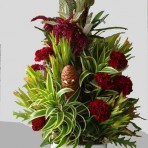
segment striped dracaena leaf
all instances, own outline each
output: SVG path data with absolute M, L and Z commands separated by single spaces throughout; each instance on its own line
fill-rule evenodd
M 44 127 L 43 126 L 42 131 L 46 131 L 50 130 L 50 132 L 52 132 L 52 128 L 55 126 L 57 118 L 57 116 L 51 116 L 48 120 L 48 121 Z
M 43 109 L 36 111 L 31 114 L 30 116 L 30 120 L 32 120 L 39 117 L 45 116 L 46 110 L 47 109 Z

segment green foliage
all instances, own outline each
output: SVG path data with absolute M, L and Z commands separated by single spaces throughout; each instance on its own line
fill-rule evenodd
M 75 21 L 79 19 L 81 19 L 81 17 L 83 13 L 86 10 L 84 9 L 88 9 L 94 4 L 94 0 L 59 0 L 59 11 L 60 17 L 61 17 L 66 19 L 72 16 L 73 14 L 73 21 Z
M 28 65 L 26 72 L 27 76 L 25 79 L 26 83 L 24 86 L 25 90 L 19 89 L 13 93 L 19 99 L 15 102 L 25 109 L 21 112 L 14 112 L 15 118 L 21 118 L 24 120 L 28 120 L 30 124 L 32 120 L 44 116 L 47 122 L 43 128 L 41 128 L 43 141 L 41 147 L 53 143 L 57 144 L 56 148 L 59 148 L 65 145 L 73 145 L 73 147 L 77 147 L 77 145 L 86 142 L 86 147 L 89 148 L 94 144 L 102 143 L 108 141 L 112 143 L 122 145 L 126 147 L 128 146 L 132 148 L 136 148 L 136 143 L 131 141 L 130 139 L 125 139 L 124 136 L 130 137 L 134 136 L 138 137 L 137 133 L 142 129 L 132 121 L 136 118 L 141 118 L 137 112 L 138 105 L 136 106 L 138 99 L 133 98 L 129 98 L 114 90 L 103 90 L 97 83 L 94 78 L 95 73 L 107 73 L 113 81 L 113 78 L 118 75 L 122 75 L 123 70 L 118 70 L 110 66 L 109 64 L 110 55 L 112 51 L 119 51 L 124 54 L 127 60 L 129 60 L 134 57 L 129 53 L 132 49 L 132 45 L 127 39 L 122 45 L 120 42 L 122 32 L 106 37 L 98 36 L 106 30 L 115 29 L 127 29 L 123 27 L 115 27 L 99 28 L 100 23 L 105 23 L 106 15 L 104 17 L 104 11 L 99 12 L 92 20 L 93 13 L 89 13 L 89 8 L 94 4 L 94 0 L 59 0 L 60 7 L 59 10 L 60 17 L 64 19 L 71 17 L 71 22 L 75 22 L 85 34 L 88 40 L 87 47 L 82 52 L 77 55 L 72 55 L 72 49 L 70 45 L 70 41 L 63 37 L 59 38 L 58 44 L 56 38 L 52 32 L 49 33 L 42 29 L 35 27 L 44 33 L 46 40 L 44 40 L 44 45 L 51 43 L 54 51 L 54 55 L 49 55 L 49 59 L 46 59 L 47 66 L 45 70 L 34 70 Z M 79 86 L 72 96 L 67 99 L 65 94 L 74 90 L 70 88 L 63 88 L 61 81 L 61 75 L 63 68 L 67 65 L 73 65 L 76 69 L 79 75 Z M 110 118 L 104 122 L 100 122 L 95 119 L 94 116 L 90 115 L 89 106 L 89 102 L 96 99 L 100 99 L 104 101 L 109 105 L 110 113 Z M 54 18 L 50 21 L 44 21 L 44 23 L 55 25 L 56 18 Z M 131 131 L 128 126 L 130 124 L 134 127 Z
M 15 118 L 23 118 L 23 121 L 25 121 L 31 118 L 30 117 L 29 115 L 33 112 L 26 110 L 23 111 L 25 112 L 13 112 L 13 115 L 17 117 Z
M 64 66 L 69 64 L 72 57 L 72 50 L 70 46 L 70 44 L 68 40 L 64 38 L 61 38 L 58 43 L 57 45 L 57 42 L 53 34 L 50 34 L 49 39 L 50 37 L 50 40 L 52 43 L 54 51 L 56 58 L 58 58 L 59 62 L 60 65 Z
M 110 119 L 104 122 L 97 124 L 97 123 L 91 116 L 87 121 L 87 127 L 85 132 L 84 133 L 83 137 L 86 141 L 87 140 L 89 136 L 89 141 L 98 141 L 101 143 L 104 139 L 104 137 L 113 142 L 118 143 L 121 145 L 123 145 L 126 147 L 127 145 L 131 147 L 131 148 L 134 147 L 135 143 L 136 142 L 130 142 L 130 140 L 126 140 L 123 138 L 120 139 L 119 137 L 120 135 L 132 136 L 137 136 L 136 133 L 137 131 L 141 130 L 136 124 L 136 126 L 132 123 L 131 123 L 135 129 L 136 130 L 132 131 L 128 129 L 128 125 L 132 119 L 137 118 L 138 114 L 134 111 L 136 111 L 135 103 L 136 105 L 137 100 L 135 99 L 131 99 L 125 98 L 121 93 L 120 96 L 119 96 L 113 92 L 109 92 L 115 97 L 107 97 L 101 98 L 104 100 L 110 105 L 111 109 L 112 110 Z M 106 91 L 106 93 L 104 92 L 105 96 L 107 93 Z M 132 107 L 132 111 L 131 109 Z
M 59 0 L 59 12 L 60 16 L 66 18 L 70 17 L 73 13 L 73 12 L 76 8 L 76 4 L 75 0 Z
M 83 52 L 80 57 L 83 72 L 86 71 L 91 72 L 89 73 L 104 72 L 110 74 L 119 74 L 123 71 L 119 71 L 109 66 L 108 63 L 110 54 L 113 50 L 118 51 L 120 51 L 125 54 L 128 58 L 128 59 L 132 58 L 130 53 L 129 55 L 129 53 L 132 49 L 131 45 L 133 45 L 127 40 L 121 45 L 119 44 L 120 40 L 120 33 L 110 36 L 103 39 L 94 39 L 88 50 L 89 51 L 83 51 Z
M 52 43 L 52 44 L 54 51 L 54 55 L 52 56 L 50 56 L 50 60 L 51 62 L 53 75 L 54 79 L 58 81 L 60 84 L 61 78 L 61 74 L 62 70 L 64 67 L 65 66 L 69 64 L 70 64 L 70 62 L 72 58 L 72 50 L 70 46 L 70 44 L 65 38 L 61 38 L 59 41 L 58 46 L 56 40 L 53 34 L 49 34 L 51 35 L 48 35 L 48 37 Z
M 76 11 L 79 12 L 83 11 L 85 8 L 89 8 L 90 7 L 94 4 L 94 0 L 76 0 Z
M 77 100 L 78 98 L 79 91 L 75 91 L 77 92 L 68 100 L 65 99 L 65 93 L 72 91 L 70 88 L 56 89 L 56 83 L 54 83 L 52 75 L 53 75 L 49 69 L 47 74 L 46 83 L 44 84 L 44 88 L 42 88 L 42 85 L 38 85 L 37 80 L 40 84 L 42 80 L 42 76 L 39 80 L 40 71 L 34 72 L 31 67 L 28 67 L 27 72 L 28 76 L 27 83 L 25 86 L 27 90 L 28 95 L 21 90 L 18 91 L 21 91 L 14 94 L 20 99 L 18 101 L 21 105 L 27 109 L 22 112 L 14 112 L 14 114 L 18 119 L 18 117 L 31 121 L 36 118 L 40 117 L 45 116 L 48 120 L 46 124 L 43 128 L 42 130 L 43 134 L 43 143 L 40 145 L 43 146 L 52 142 L 59 143 L 57 147 L 61 147 L 62 145 L 71 144 L 75 145 L 78 141 L 81 134 L 85 129 L 86 127 L 86 121 L 84 116 L 83 118 L 83 111 L 85 115 L 89 116 L 89 112 L 86 106 Z M 54 132 L 54 135 L 47 139 L 48 136 L 53 134 Z M 85 126 L 81 126 L 82 123 Z M 79 120 L 79 123 L 76 121 Z
M 85 129 L 85 125 L 83 128 L 80 124 L 82 123 L 87 124 L 85 123 L 86 121 L 78 109 L 77 111 L 77 107 L 81 107 L 84 111 L 86 114 L 87 108 L 82 103 L 75 101 L 76 102 L 71 102 L 70 100 L 63 103 L 64 101 L 61 96 L 61 100 L 57 103 L 56 101 L 54 107 L 53 105 L 49 105 L 45 115 L 47 119 L 48 118 L 49 118 L 48 121 L 42 130 L 43 132 L 43 143 L 45 143 L 49 144 L 50 143 L 55 142 L 53 143 L 58 143 L 58 146 L 56 147 L 60 147 L 67 144 L 71 144 L 74 145 L 77 141 L 80 136 L 80 135 Z M 47 136 L 52 134 L 54 136 L 50 137 L 49 143 L 48 143 L 47 142 Z M 79 118 L 79 122 L 80 123 L 76 122 L 78 117 L 81 117 Z M 66 90 L 65 92 L 67 92 Z
M 94 18 L 91 23 L 93 24 L 92 29 L 92 30 L 97 27 L 97 26 L 103 22 L 104 24 L 105 22 L 105 20 L 108 15 L 108 14 L 103 17 L 100 17 L 103 15 L 104 11 L 102 11 L 98 13 Z
M 118 143 L 120 146 L 125 146 L 127 148 L 127 146 L 130 146 L 132 148 L 136 148 L 136 142 L 135 141 L 133 142 L 129 141 L 131 140 L 129 139 L 126 140 L 123 136 L 123 138 L 113 139 L 111 142 L 115 144 L 117 147 Z

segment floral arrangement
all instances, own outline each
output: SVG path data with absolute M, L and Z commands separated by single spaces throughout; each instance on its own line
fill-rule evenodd
M 90 8 L 94 3 L 94 0 L 59 0 L 60 9 L 59 14 L 60 16 L 52 18 L 43 16 L 38 16 L 32 19 L 32 21 L 41 20 L 44 28 L 35 27 L 45 35 L 45 39 L 43 41 L 43 48 L 36 51 L 35 54 L 35 62 L 41 62 L 27 67 L 25 80 L 26 82 L 24 86 L 26 92 L 21 89 L 13 93 L 19 98 L 16 103 L 24 108 L 24 112 L 14 112 L 14 115 L 18 118 L 20 117 L 32 124 L 32 129 L 35 131 L 42 131 L 43 142 L 40 147 L 53 143 L 57 144 L 57 148 L 61 147 L 64 145 L 73 145 L 74 148 L 78 145 L 85 145 L 90 148 L 93 144 L 98 144 L 110 142 L 116 144 L 124 145 L 125 147 L 129 146 L 132 148 L 136 147 L 136 141 L 131 141 L 130 137 L 137 136 L 137 132 L 141 130 L 132 120 L 136 118 L 141 118 L 137 112 L 138 105 L 136 106 L 138 99 L 127 97 L 132 91 L 132 86 L 133 84 L 129 76 L 123 76 L 123 72 L 128 66 L 128 62 L 133 56 L 129 53 L 132 49 L 132 45 L 127 39 L 122 45 L 120 41 L 121 32 L 104 38 L 101 33 L 111 29 L 127 29 L 122 27 L 116 27 L 100 28 L 99 25 L 105 22 L 105 20 L 108 15 L 103 16 L 104 12 L 99 12 L 94 18 L 92 13 L 88 13 Z M 129 124 L 133 126 L 134 130 L 129 129 Z

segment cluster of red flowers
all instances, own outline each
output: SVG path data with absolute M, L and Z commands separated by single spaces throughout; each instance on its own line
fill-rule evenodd
M 90 114 L 94 116 L 96 120 L 100 121 L 98 122 L 103 122 L 109 119 L 110 115 L 110 111 L 109 106 L 107 103 L 102 100 L 97 99 L 97 100 L 90 101 L 89 106 Z
M 87 45 L 87 38 L 80 27 L 79 28 L 75 22 L 70 22 L 71 18 L 71 16 L 69 19 L 65 20 L 61 18 L 57 18 L 55 23 L 56 23 L 55 25 L 51 25 L 46 23 L 45 24 L 43 28 L 48 32 L 52 32 L 53 31 L 55 38 L 56 36 L 57 45 L 58 43 L 60 38 L 64 37 L 71 42 L 70 43 L 70 44 L 73 50 L 73 53 L 76 54 L 77 54 L 84 49 Z M 47 21 L 52 19 L 50 18 L 48 18 L 44 16 L 38 16 L 34 18 L 30 21 L 36 21 L 34 20 L 42 19 L 43 21 Z
M 43 117 L 39 117 L 35 119 L 32 120 L 32 128 L 34 131 L 38 131 L 42 129 L 45 125 L 47 121 L 46 120 L 44 116 Z
M 105 90 L 112 89 L 118 91 L 120 94 L 122 91 L 123 95 L 127 96 L 126 95 L 130 94 L 131 91 L 132 93 L 132 84 L 133 86 L 132 82 L 129 77 L 123 76 L 115 76 L 112 81 L 111 76 L 105 73 L 96 73 L 95 75 L 95 79 L 98 85 L 99 86 L 103 89 Z
M 120 93 L 122 92 L 125 96 L 131 93 L 129 92 L 132 92 L 132 84 L 133 86 L 132 82 L 129 77 L 121 76 L 115 76 L 112 81 L 111 76 L 105 73 L 96 73 L 94 78 L 95 78 L 96 81 L 98 85 L 99 86 L 103 89 L 106 90 L 113 89 L 119 92 Z M 128 62 L 124 54 L 119 51 L 112 51 L 111 55 L 110 53 L 110 58 L 108 62 L 108 64 L 112 67 L 116 69 L 123 69 L 127 67 Z
M 51 47 L 44 47 L 41 49 L 36 51 L 35 56 L 35 61 L 38 61 L 39 62 L 48 58 L 50 57 L 48 56 L 53 54 L 53 48 Z
M 110 55 L 109 65 L 116 69 L 123 69 L 127 67 L 128 62 L 124 54 L 119 51 L 113 51 Z
M 71 46 L 73 50 L 73 53 L 76 54 L 83 50 L 86 47 L 87 43 L 87 38 L 83 32 L 76 24 L 77 23 L 72 23 L 70 22 L 70 18 L 66 20 L 62 19 L 63 18 L 58 18 L 56 22 L 57 23 L 53 28 L 53 32 L 56 38 L 58 44 L 59 38 L 65 37 L 68 41 L 69 39 Z

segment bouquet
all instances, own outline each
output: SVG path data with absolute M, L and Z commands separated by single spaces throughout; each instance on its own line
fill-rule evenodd
M 130 137 L 137 136 L 137 132 L 141 130 L 132 120 L 136 118 L 141 118 L 137 112 L 138 105 L 136 106 L 138 99 L 127 97 L 132 91 L 132 86 L 133 84 L 130 77 L 123 75 L 123 71 L 128 67 L 128 62 L 133 56 L 129 53 L 132 49 L 132 45 L 127 39 L 122 45 L 120 42 L 122 32 L 107 37 L 103 37 L 103 32 L 112 29 L 127 29 L 122 27 L 116 27 L 100 28 L 100 24 L 104 23 L 106 18 L 109 15 L 105 15 L 103 10 L 93 17 L 93 13 L 89 13 L 90 7 L 94 4 L 94 0 L 59 0 L 59 17 L 54 17 L 38 16 L 32 19 L 32 21 L 41 20 L 44 28 L 34 27 L 43 33 L 45 37 L 43 40 L 43 48 L 36 51 L 35 54 L 35 58 L 36 64 L 27 67 L 25 80 L 24 91 L 20 89 L 13 94 L 19 98 L 16 103 L 24 108 L 23 112 L 14 112 L 14 115 L 28 121 L 34 131 L 41 131 L 43 140 L 41 147 L 46 145 L 55 143 L 57 148 L 67 145 L 73 145 L 73 147 L 77 147 L 79 145 L 86 145 L 88 148 L 95 144 L 108 143 L 108 142 L 116 144 L 124 145 L 125 147 L 129 146 L 132 148 L 136 147 L 136 141 L 131 141 Z M 129 129 L 129 125 L 134 126 L 133 130 Z

